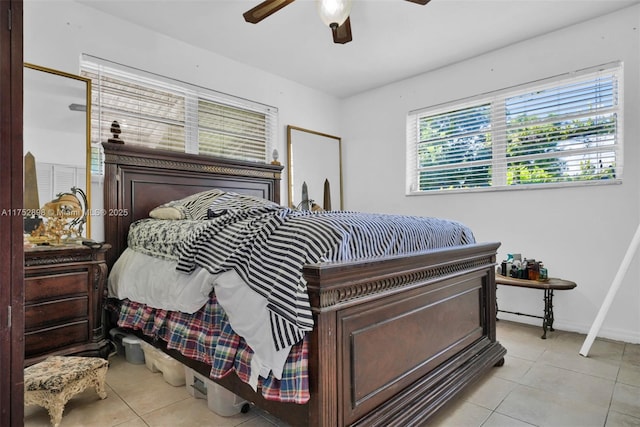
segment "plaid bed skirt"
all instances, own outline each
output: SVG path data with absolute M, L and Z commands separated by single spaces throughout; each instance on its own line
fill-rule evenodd
M 218 302 L 213 292 L 207 303 L 198 311 L 192 314 L 155 309 L 142 304 L 127 300 L 122 301 L 119 314 L 118 326 L 139 330 L 146 335 L 155 339 L 161 339 L 167 343 L 167 348 L 176 350 L 188 358 L 203 362 L 211 366 L 210 377 L 216 379 L 224 377 L 233 371 L 242 381 L 249 383 L 251 372 L 251 359 L 253 352 L 244 339 L 235 333 L 230 325 L 226 314 Z M 266 400 L 303 404 L 309 400 L 308 368 L 308 340 L 306 336 L 303 340 L 293 346 L 284 367 L 282 377 L 279 381 L 270 373 L 268 378 L 259 378 L 258 389 Z

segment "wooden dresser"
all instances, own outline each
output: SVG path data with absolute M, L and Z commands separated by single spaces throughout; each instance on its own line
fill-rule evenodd
M 99 248 L 77 245 L 25 248 L 24 252 L 25 264 L 25 366 L 38 362 L 50 355 L 81 355 L 106 357 L 109 351 L 108 344 L 103 327 L 103 305 L 107 274 L 105 255 L 111 245 L 106 244 Z

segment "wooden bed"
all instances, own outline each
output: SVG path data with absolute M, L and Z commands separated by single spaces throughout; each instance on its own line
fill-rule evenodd
M 306 266 L 303 273 L 307 282 L 315 323 L 310 339 L 309 377 L 311 400 L 303 405 L 268 401 L 232 374 L 216 382 L 293 426 L 399 426 L 420 425 L 465 388 L 495 366 L 503 365 L 506 351 L 496 340 L 495 267 L 496 253 L 499 243 L 469 245 L 383 259 L 343 263 L 326 263 Z M 105 157 L 105 235 L 112 248 L 108 255 L 109 267 L 125 248 L 128 228 L 133 221 L 147 217 L 150 210 L 160 204 L 208 189 L 215 188 L 254 195 L 279 202 L 281 166 L 233 161 L 117 144 L 104 143 Z M 186 358 L 171 349 L 169 354 L 204 375 L 208 375 L 210 367 Z

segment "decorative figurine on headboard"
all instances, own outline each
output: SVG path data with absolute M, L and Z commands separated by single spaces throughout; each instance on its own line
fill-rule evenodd
M 271 164 L 276 165 L 280 165 L 280 162 L 278 161 L 279 155 L 278 150 L 274 148 L 272 153 L 272 157 L 273 159 L 271 162 Z
M 331 195 L 330 184 L 328 179 L 325 179 L 324 186 L 324 194 L 323 209 L 326 211 L 331 211 Z
M 114 120 L 111 125 L 110 131 L 113 135 L 113 138 L 109 138 L 107 142 L 112 143 L 124 144 L 124 141 L 119 138 L 119 134 L 121 133 L 121 129 L 119 124 L 118 122 Z

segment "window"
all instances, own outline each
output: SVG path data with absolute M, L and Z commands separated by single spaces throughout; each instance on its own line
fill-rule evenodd
M 621 182 L 622 175 L 622 64 L 610 64 L 441 106 L 410 112 L 407 121 L 407 166 L 408 195 L 439 191 L 472 191 L 492 189 L 578 185 L 597 182 Z
M 120 138 L 128 144 L 136 144 L 156 148 L 259 162 L 265 162 L 270 148 L 274 145 L 277 129 L 277 108 L 246 100 L 88 56 L 83 54 L 81 65 L 81 74 L 92 79 L 92 174 L 102 174 L 102 163 L 101 143 L 113 137 L 111 130 L 112 122 L 117 120 L 121 129 Z

